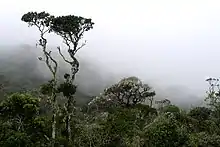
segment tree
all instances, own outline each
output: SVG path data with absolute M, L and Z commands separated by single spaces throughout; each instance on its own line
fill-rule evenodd
M 149 97 L 151 100 L 154 95 L 155 97 L 155 91 L 152 91 L 150 87 L 146 84 L 144 84 L 136 77 L 129 77 L 123 79 L 116 84 L 111 86 L 111 87 L 104 90 L 104 93 L 92 100 L 89 104 L 90 105 L 98 104 L 99 105 L 104 105 L 108 103 L 111 105 L 127 107 L 133 106 L 139 103 L 142 103 L 147 101 Z M 109 105 L 106 105 L 106 107 L 109 107 Z
M 167 112 L 176 113 L 180 113 L 180 111 L 179 107 L 178 107 L 174 105 L 168 105 L 164 107 L 163 108 L 162 110 L 165 114 Z
M 152 122 L 146 125 L 144 129 L 145 142 L 145 146 L 149 146 L 149 147 L 153 146 L 158 147 L 156 146 L 165 147 L 170 146 L 175 147 L 184 146 L 184 145 L 188 140 L 188 136 L 187 129 L 178 125 L 178 123 L 173 114 L 163 114 L 161 115 L 160 115 Z
M 72 86 L 72 93 L 67 94 L 63 95 L 67 98 L 67 102 L 65 106 L 65 107 L 67 115 L 65 119 L 66 121 L 66 127 L 68 134 L 68 138 L 71 143 L 71 128 L 70 123 L 73 113 L 74 98 L 75 90 L 73 90 L 77 87 L 73 85 L 76 73 L 79 71 L 79 62 L 75 56 L 78 51 L 85 45 L 85 43 L 79 44 L 82 39 L 85 32 L 88 31 L 93 28 L 94 23 L 93 23 L 91 19 L 89 19 L 79 16 L 71 15 L 67 15 L 69 16 L 63 16 L 55 17 L 52 22 L 51 24 L 51 28 L 53 32 L 62 37 L 63 40 L 65 45 L 67 46 L 67 50 L 71 59 L 72 60 L 69 60 L 65 57 L 61 51 L 61 49 L 59 46 L 58 49 L 59 53 L 65 62 L 69 64 L 71 67 L 70 74 L 65 74 L 64 79 L 65 77 L 65 82 L 62 86 L 67 85 L 70 89 Z
M 206 97 L 205 101 L 208 101 L 209 106 L 213 109 L 219 109 L 220 107 L 220 88 L 219 79 L 215 78 L 209 78 L 205 80 L 209 83 L 209 88 L 207 92 L 205 93 L 207 93 L 207 97 Z
M 53 142 L 54 142 L 56 135 L 56 117 L 58 109 L 57 106 L 57 102 L 56 97 L 57 97 L 56 93 L 57 79 L 56 77 L 58 64 L 56 60 L 52 57 L 51 52 L 52 51 L 47 50 L 47 39 L 45 38 L 45 34 L 51 32 L 51 28 L 50 28 L 52 20 L 53 20 L 54 16 L 52 16 L 48 13 L 44 12 L 36 13 L 38 12 L 28 12 L 22 16 L 21 20 L 27 23 L 28 23 L 29 26 L 33 26 L 37 27 L 40 33 L 40 37 L 39 44 L 41 47 L 45 57 L 45 59 L 44 59 L 41 57 L 39 57 L 39 60 L 45 61 L 46 64 L 52 74 L 52 79 L 49 84 L 50 84 L 51 88 L 51 92 L 49 95 L 49 102 L 51 103 L 53 111 L 52 124 L 52 136 Z
M 6 119 L 13 120 L 11 121 L 15 122 L 15 126 L 16 126 L 18 131 L 24 129 L 24 124 L 31 120 L 33 120 L 31 119 L 37 115 L 38 115 L 39 109 L 39 99 L 37 98 L 33 98 L 31 95 L 27 94 L 23 94 L 15 93 L 10 96 L 0 104 L 0 116 Z
M 53 76 L 52 80 L 49 83 L 42 86 L 42 90 L 46 94 L 50 96 L 49 100 L 52 106 L 53 111 L 52 136 L 53 141 L 56 136 L 56 116 L 58 111 L 58 107 L 56 97 L 58 96 L 55 94 L 62 92 L 67 99 L 67 103 L 64 105 L 66 112 L 66 126 L 68 133 L 68 138 L 71 142 L 71 129 L 70 124 L 71 118 L 73 114 L 73 106 L 75 101 L 73 96 L 75 93 L 76 86 L 73 83 L 76 74 L 79 70 L 79 63 L 75 56 L 78 50 L 82 48 L 86 44 L 84 43 L 80 44 L 81 39 L 82 39 L 85 32 L 93 28 L 94 23 L 89 19 L 78 16 L 71 15 L 55 17 L 50 15 L 49 13 L 43 12 L 38 13 L 36 12 L 28 12 L 22 16 L 22 21 L 23 21 L 29 24 L 29 26 L 36 26 L 40 32 L 40 36 L 39 45 L 41 46 L 46 59 L 45 60 L 40 57 L 39 60 L 45 61 Z M 67 50 L 70 56 L 71 60 L 68 60 L 62 53 L 60 47 L 58 47 L 59 53 L 66 63 L 68 63 L 71 67 L 71 73 L 64 74 L 65 82 L 58 87 L 56 76 L 57 70 L 58 65 L 56 60 L 51 56 L 51 51 L 47 51 L 47 40 L 44 34 L 53 32 L 62 37 L 67 47 Z
M 192 109 L 191 109 L 189 113 L 188 114 L 189 116 L 200 121 L 208 120 L 209 119 L 212 112 L 209 108 L 203 107 L 197 107 Z
M 163 111 L 164 107 L 166 107 L 170 106 L 171 102 L 170 100 L 166 99 L 162 100 L 159 100 L 155 101 L 155 103 L 157 106 L 159 111 Z
M 46 126 L 46 119 L 43 119 L 40 115 L 39 117 L 40 107 L 40 99 L 31 95 L 27 93 L 14 93 L 8 97 L 0 103 L 0 111 L 1 125 L 0 134 L 4 133 L 5 134 L 0 137 L 0 145 L 5 146 L 12 146 L 16 144 L 19 146 L 19 145 L 24 146 L 32 145 L 37 143 L 41 144 L 41 145 L 45 143 L 44 141 L 49 141 L 47 140 L 48 132 L 49 132 Z
M 209 78 L 205 81 L 207 81 L 209 85 L 209 87 L 207 91 L 206 90 L 207 96 L 205 99 L 205 101 L 209 104 L 207 105 L 211 108 L 212 112 L 211 114 L 214 118 L 215 120 L 219 125 L 220 121 L 220 86 L 219 79 L 217 78 Z
M 139 131 L 138 132 L 139 128 L 137 123 L 136 125 L 137 114 L 136 116 L 135 109 L 123 108 L 115 108 L 114 111 L 109 114 L 106 121 L 102 123 L 104 131 L 105 131 L 107 136 L 108 144 L 104 146 L 110 146 L 108 147 L 115 146 L 127 146 L 127 142 L 126 141 L 130 142 L 131 141 L 132 143 L 133 138 L 138 135 Z
M 65 57 L 62 53 L 60 49 L 60 47 L 58 47 L 59 52 L 64 61 L 71 65 L 71 79 L 73 82 L 76 74 L 79 70 L 79 63 L 76 57 L 75 56 L 78 51 L 86 44 L 84 43 L 83 43 L 80 45 L 81 38 L 82 39 L 85 32 L 88 31 L 93 28 L 94 23 L 93 23 L 91 19 L 88 19 L 83 17 L 71 15 L 67 15 L 69 16 L 60 16 L 53 19 L 51 27 L 54 32 L 60 36 L 61 36 L 66 46 L 68 47 L 67 50 L 72 60 L 73 61 L 70 61 L 67 59 Z

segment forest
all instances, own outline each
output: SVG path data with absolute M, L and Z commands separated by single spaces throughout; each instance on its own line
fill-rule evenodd
M 105 87 L 99 95 L 95 92 L 88 94 L 79 89 L 80 85 L 76 84 L 79 72 L 83 63 L 76 56 L 79 50 L 83 49 L 86 44 L 84 38 L 84 34 L 95 27 L 95 23 L 92 19 L 74 15 L 54 16 L 44 11 L 42 12 L 28 12 L 21 17 L 21 21 L 29 27 L 35 28 L 39 35 L 39 40 L 35 48 L 31 48 L 31 50 L 39 49 L 41 53 L 24 50 L 11 54 L 9 63 L 1 56 L 0 63 L 0 146 L 3 147 L 220 147 L 220 87 L 218 78 L 208 78 L 205 82 L 209 84 L 204 98 L 205 106 L 198 106 L 188 109 L 184 109 L 172 103 L 171 99 L 156 99 L 157 92 L 152 86 L 144 82 L 136 76 L 125 77 L 111 85 L 104 85 Z M 48 46 L 47 34 L 56 35 L 63 40 L 64 47 L 58 46 L 55 50 L 51 50 Z M 22 55 L 27 54 L 28 59 L 23 62 L 14 58 L 18 54 Z M 40 72 L 47 69 L 49 75 L 36 74 L 36 71 Z M 45 68 L 35 69 L 38 62 L 44 64 Z M 26 62 L 36 59 L 36 62 Z M 14 75 L 15 70 L 19 71 Z M 100 79 L 99 84 L 103 84 Z

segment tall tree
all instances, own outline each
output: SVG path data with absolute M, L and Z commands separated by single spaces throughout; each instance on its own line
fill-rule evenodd
M 70 74 L 66 74 L 64 78 L 66 80 L 64 84 L 70 88 L 71 89 L 72 87 L 72 93 L 67 94 L 63 95 L 67 98 L 67 104 L 66 102 L 65 108 L 67 113 L 66 122 L 66 127 L 68 134 L 68 140 L 71 141 L 71 128 L 70 123 L 73 113 L 73 106 L 75 101 L 73 95 L 75 94 L 74 89 L 77 87 L 72 85 L 74 81 L 76 73 L 79 71 L 79 62 L 75 56 L 78 50 L 79 51 L 85 44 L 85 42 L 81 43 L 84 33 L 89 30 L 92 29 L 94 24 L 91 19 L 89 19 L 79 16 L 71 15 L 67 15 L 69 16 L 65 16 L 55 17 L 52 22 L 51 29 L 57 34 L 62 37 L 63 40 L 65 45 L 67 46 L 67 50 L 71 59 L 72 60 L 69 60 L 65 57 L 61 51 L 60 47 L 58 47 L 59 54 L 60 54 L 64 61 L 70 65 L 71 67 Z
M 51 104 L 53 109 L 52 126 L 52 137 L 54 143 L 56 136 L 56 117 L 58 109 L 57 107 L 56 92 L 57 80 L 57 76 L 56 78 L 58 64 L 56 60 L 52 57 L 51 53 L 52 52 L 47 49 L 47 40 L 44 35 L 51 32 L 51 28 L 50 28 L 52 20 L 53 20 L 54 16 L 52 16 L 48 13 L 44 12 L 36 13 L 38 12 L 28 12 L 22 16 L 21 20 L 27 23 L 28 23 L 29 26 L 33 26 L 37 27 L 40 33 L 40 38 L 38 43 L 36 44 L 41 46 L 45 59 L 41 58 L 43 57 L 39 57 L 39 60 L 44 61 L 52 74 L 52 80 L 50 81 L 51 91 L 49 99 L 49 101 Z

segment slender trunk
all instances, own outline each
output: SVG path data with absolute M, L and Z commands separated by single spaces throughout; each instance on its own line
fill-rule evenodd
M 67 138 L 70 144 L 71 142 L 72 144 L 72 140 L 71 137 L 72 139 L 72 135 L 71 132 L 72 134 L 71 125 L 71 114 L 73 113 L 72 104 L 73 106 L 72 102 L 72 98 L 74 97 L 69 96 L 71 97 L 68 97 L 67 105 L 67 109 L 66 124 Z
M 52 140 L 53 138 L 52 143 L 52 147 L 54 147 L 55 143 L 56 133 L 56 113 L 53 114 L 52 123 Z
M 52 124 L 52 147 L 56 146 L 55 145 L 56 133 L 56 122 L 57 108 L 56 93 L 55 89 L 56 83 L 56 78 L 54 73 L 53 77 L 54 75 L 53 79 L 54 79 L 53 83 L 52 96 L 52 108 L 53 106 L 52 110 L 53 108 Z
M 45 31 L 43 27 L 43 31 L 41 28 L 42 27 L 37 25 L 39 24 L 36 24 L 41 33 L 41 39 L 39 41 L 40 46 L 41 46 L 46 59 L 45 58 L 45 62 L 46 64 L 53 76 L 53 80 L 52 84 L 53 84 L 50 102 L 51 102 L 53 114 L 52 117 L 52 127 L 51 125 L 52 133 L 51 131 L 52 142 L 51 146 L 53 147 L 55 146 L 56 132 L 56 117 L 58 108 L 57 108 L 56 91 L 56 89 L 55 91 L 57 83 L 56 78 L 57 68 L 58 64 L 56 60 L 51 56 L 51 51 L 47 51 L 47 40 L 48 39 L 44 38 L 44 34 L 50 30 Z M 54 66 L 51 65 L 54 64 Z M 41 58 L 40 60 L 42 60 Z
M 71 131 L 71 124 L 70 124 L 71 122 L 71 118 L 70 114 L 68 114 L 67 119 L 67 128 L 68 136 L 68 140 L 71 144 L 72 141 L 71 136 L 72 138 Z
M 150 99 L 150 106 L 152 109 L 153 103 L 153 99 Z

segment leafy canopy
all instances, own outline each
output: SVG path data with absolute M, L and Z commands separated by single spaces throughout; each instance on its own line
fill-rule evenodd
M 93 28 L 94 23 L 93 23 L 91 19 L 89 19 L 79 16 L 71 15 L 67 15 L 69 16 L 61 16 L 57 17 L 53 20 L 52 25 L 51 27 L 54 32 L 63 37 L 66 37 L 64 38 L 70 40 L 68 41 L 76 42 L 83 37 L 83 33 L 86 31 L 88 31 Z
M 17 116 L 26 118 L 36 116 L 39 110 L 40 99 L 32 97 L 30 94 L 24 94 L 14 93 L 5 100 L 0 104 L 0 113 L 2 116 L 6 116 L 10 118 L 12 118 L 17 117 Z
M 90 104 L 93 103 L 98 103 L 100 104 L 107 103 L 111 102 L 111 106 L 113 104 L 127 107 L 135 105 L 139 103 L 145 102 L 147 99 L 152 97 L 156 95 L 155 91 L 152 91 L 150 87 L 146 84 L 143 84 L 138 78 L 134 77 L 129 77 L 124 79 L 123 79 L 118 83 L 113 85 L 105 90 L 103 94 L 99 97 L 96 98 L 92 100 Z
M 50 27 L 51 21 L 53 20 L 54 16 L 52 16 L 48 13 L 44 11 L 39 13 L 35 12 L 29 12 L 23 15 L 21 19 L 23 21 L 29 24 L 29 26 L 33 26 L 33 25 L 37 26 L 40 30 L 44 30 L 45 27 Z

